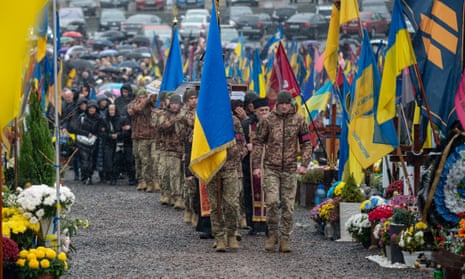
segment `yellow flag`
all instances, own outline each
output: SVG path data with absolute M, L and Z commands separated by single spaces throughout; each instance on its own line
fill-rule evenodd
M 324 67 L 328 75 L 328 76 L 332 83 L 336 83 L 336 78 L 338 58 L 339 36 L 339 28 L 340 30 L 339 21 L 339 10 L 333 4 L 331 18 L 329 26 L 328 34 L 326 43 L 326 47 L 324 59 Z
M 355 20 L 360 18 L 358 5 L 358 1 L 356 0 L 344 0 L 340 1 L 340 23 L 341 25 L 349 21 Z
M 4 66 L 0 68 L 0 75 L 1 79 L 0 86 L 0 91 L 2 95 L 2 101 L 0 104 L 0 128 L 4 127 L 19 113 L 21 104 L 21 97 L 23 75 L 25 74 L 25 66 L 29 60 L 28 49 L 30 45 L 29 38 L 29 31 L 34 25 L 37 16 L 47 1 L 45 0 L 28 1 L 26 6 L 23 1 L 3 1 L 2 6 L 0 20 L 1 32 L 0 30 L 1 37 L 9 41 L 0 44 L 0 60 Z

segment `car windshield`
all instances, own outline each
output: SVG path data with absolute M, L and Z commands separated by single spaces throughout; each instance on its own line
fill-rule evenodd
M 105 20 L 124 20 L 125 18 L 124 13 L 120 11 L 109 11 L 105 12 L 102 12 L 101 18 Z
M 371 18 L 371 13 L 362 13 L 364 12 L 360 13 L 360 19 L 363 20 L 370 20 Z
M 199 17 L 195 16 L 197 17 L 186 17 L 183 21 L 183 23 L 202 23 L 206 20 L 205 19 L 204 17 Z
M 275 14 L 278 16 L 288 16 L 292 15 L 296 13 L 296 9 L 292 7 L 278 7 L 277 9 L 276 7 Z
M 82 19 L 83 17 L 82 13 L 77 9 L 61 9 L 59 13 L 60 20 L 61 19 L 65 18 L 70 19 Z
M 142 23 L 140 24 L 147 22 L 149 20 L 150 16 L 142 15 L 133 15 L 135 16 L 131 16 L 127 19 L 127 23 Z
M 252 14 L 253 13 L 250 7 L 235 7 L 230 10 L 230 15 L 232 16 L 236 16 L 248 14 Z
M 222 28 L 221 31 L 221 40 L 223 43 L 233 41 L 231 40 L 235 39 L 239 37 L 239 34 L 237 30 L 232 28 Z

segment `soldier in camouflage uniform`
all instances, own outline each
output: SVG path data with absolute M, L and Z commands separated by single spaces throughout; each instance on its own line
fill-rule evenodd
M 166 92 L 161 92 L 158 97 L 160 99 L 158 107 L 152 110 L 151 126 L 155 129 L 154 138 L 154 142 L 151 152 L 153 160 L 153 164 L 152 168 L 153 174 L 154 190 L 159 191 L 160 189 L 161 178 L 160 171 L 160 152 L 161 154 L 160 147 L 163 141 L 158 129 L 158 124 L 159 116 L 162 115 L 166 108 L 166 104 L 167 94 Z
M 132 121 L 132 130 L 133 150 L 135 162 L 136 174 L 136 178 L 138 182 L 137 190 L 147 190 L 147 192 L 153 192 L 153 177 L 151 167 L 153 164 L 151 153 L 152 145 L 154 142 L 155 129 L 150 125 L 152 110 L 156 99 L 156 95 L 148 95 L 145 88 L 140 88 L 137 92 L 135 99 L 128 104 L 128 113 Z
M 164 197 L 168 196 L 174 203 L 174 209 L 184 209 L 184 202 L 182 194 L 182 181 L 181 160 L 184 153 L 184 148 L 185 128 L 183 122 L 183 118 L 180 112 L 182 104 L 181 96 L 174 94 L 170 97 L 168 107 L 164 114 L 160 117 L 158 126 L 160 135 L 162 136 L 165 142 L 165 159 L 162 163 L 164 167 L 161 184 L 161 195 Z
M 269 234 L 264 246 L 267 251 L 274 251 L 278 240 L 278 228 L 280 233 L 279 252 L 290 252 L 289 237 L 293 230 L 293 215 L 295 198 L 297 186 L 296 171 L 303 174 L 307 171 L 306 167 L 311 161 L 311 146 L 308 126 L 303 118 L 295 112 L 295 107 L 291 104 L 292 98 L 290 92 L 283 90 L 278 94 L 276 108 L 258 123 L 256 135 L 253 141 L 253 149 L 252 158 L 253 174 L 257 177 L 264 177 L 263 184 L 266 196 L 267 214 L 267 222 Z M 302 165 L 297 170 L 297 160 L 299 145 L 302 153 Z M 264 154 L 264 167 L 263 174 L 260 167 L 263 152 Z M 278 215 L 281 209 L 281 216 Z
M 185 105 L 182 113 L 183 115 L 183 119 L 186 130 L 185 144 L 184 163 L 184 173 L 185 177 L 184 184 L 184 198 L 185 202 L 184 221 L 186 223 L 192 223 L 193 227 L 197 225 L 197 215 L 198 213 L 194 202 L 196 198 L 196 194 L 198 186 L 198 181 L 192 173 L 189 168 L 191 151 L 192 149 L 192 142 L 193 130 L 198 93 L 195 88 L 189 88 L 186 92 L 183 97 Z
M 210 216 L 212 231 L 215 241 L 215 248 L 217 252 L 222 252 L 226 251 L 226 244 L 232 250 L 236 250 L 240 247 L 235 234 L 238 229 L 238 223 L 240 216 L 240 211 L 239 196 L 240 188 L 237 171 L 240 163 L 246 152 L 245 141 L 240 121 L 237 117 L 233 116 L 234 128 L 236 143 L 227 149 L 227 156 L 226 161 L 223 166 L 207 185 L 207 191 L 210 204 Z M 227 237 L 227 243 L 225 243 L 225 232 Z

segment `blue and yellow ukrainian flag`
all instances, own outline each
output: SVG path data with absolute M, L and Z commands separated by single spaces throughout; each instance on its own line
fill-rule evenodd
M 328 80 L 318 91 L 305 102 L 304 106 L 306 119 L 311 115 L 311 119 L 315 119 L 315 118 L 320 111 L 325 111 L 330 99 L 333 87 L 331 81 Z
M 365 169 L 392 151 L 395 146 L 388 144 L 379 144 L 374 142 L 375 129 L 377 130 L 374 111 L 376 99 L 379 91 L 380 77 L 374 54 L 369 41 L 368 33 L 364 29 L 364 36 L 360 58 L 358 62 L 358 70 L 353 83 L 353 95 L 351 98 L 351 105 L 349 113 L 350 119 L 349 133 L 348 135 L 350 151 L 355 157 L 363 169 Z M 395 134 L 395 130 L 392 132 Z
M 262 64 L 260 59 L 259 54 L 258 48 L 256 48 L 254 52 L 254 56 L 252 73 L 252 77 L 251 81 L 250 88 L 259 95 L 260 98 L 265 98 L 266 96 L 266 88 L 264 76 L 263 72 L 264 72 Z
M 386 52 L 382 79 L 376 118 L 377 122 L 381 124 L 394 118 L 395 114 L 396 94 L 396 83 L 397 76 L 401 74 L 401 70 L 416 63 L 415 55 L 412 48 L 410 36 L 407 30 L 406 25 L 400 4 L 400 0 L 395 0 L 392 14 L 392 18 L 388 40 L 388 44 Z
M 36 61 L 38 62 L 42 61 L 46 54 L 46 47 L 48 36 L 48 12 L 49 8 L 48 5 L 45 5 L 41 12 L 41 16 L 40 21 L 38 28 L 38 37 L 37 46 Z
M 216 16 L 213 16 L 209 29 L 203 69 L 201 79 L 201 83 L 194 125 L 190 169 L 199 179 L 208 183 L 222 167 L 226 159 L 227 148 L 235 143 L 232 115 L 225 71 L 219 70 L 224 68 L 219 28 Z M 216 14 L 215 5 L 212 0 L 212 15 Z

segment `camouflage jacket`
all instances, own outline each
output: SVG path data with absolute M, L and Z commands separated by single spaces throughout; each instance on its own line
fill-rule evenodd
M 163 142 L 161 149 L 166 152 L 166 155 L 175 157 L 182 158 L 184 151 L 185 128 L 182 120 L 182 116 L 180 111 L 174 112 L 167 110 L 160 116 L 159 120 L 158 130 Z
M 235 116 L 233 116 L 233 121 L 235 137 L 235 144 L 231 146 L 227 150 L 227 158 L 225 163 L 222 169 L 225 170 L 233 170 L 235 169 L 239 171 L 238 177 L 242 177 L 242 160 L 247 153 L 246 143 L 241 123 L 239 119 Z
M 302 165 L 306 166 L 310 163 L 311 157 L 311 147 L 309 131 L 304 119 L 299 115 L 295 113 L 283 114 L 274 110 L 257 125 L 256 135 L 253 139 L 252 164 L 254 170 L 260 168 L 261 164 L 262 153 L 265 152 L 264 157 L 264 166 L 270 169 L 285 172 L 295 172 L 297 168 L 297 159 L 299 148 L 299 144 L 302 157 Z
M 160 150 L 161 147 L 164 143 L 163 138 L 160 134 L 159 129 L 159 122 L 161 115 L 163 115 L 165 111 L 164 109 L 156 108 L 152 111 L 151 118 L 151 125 L 154 129 L 154 139 L 156 147 L 156 150 Z
M 128 114 L 130 115 L 132 122 L 132 136 L 131 134 L 132 139 L 153 139 L 155 134 L 155 129 L 150 125 L 151 121 L 152 107 L 152 103 L 150 102 L 150 98 L 136 98 L 128 104 Z

